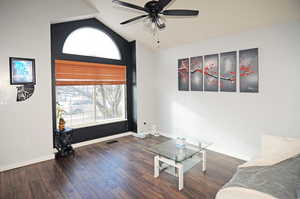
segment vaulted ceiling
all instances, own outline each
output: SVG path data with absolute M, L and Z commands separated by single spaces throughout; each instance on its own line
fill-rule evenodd
M 167 28 L 159 32 L 158 36 L 161 42 L 161 48 L 172 47 L 224 35 L 233 34 L 244 31 L 250 30 L 261 27 L 293 21 L 300 20 L 300 0 L 173 0 L 168 7 L 170 9 L 199 9 L 200 15 L 195 18 L 182 18 L 168 17 L 166 22 Z M 129 40 L 137 40 L 151 48 L 156 48 L 155 37 L 145 28 L 143 20 L 123 26 L 120 25 L 121 22 L 144 13 L 138 11 L 121 7 L 113 4 L 111 0 L 85 0 L 92 6 L 96 8 L 99 12 L 98 18 L 104 23 L 124 37 Z M 144 0 L 123 0 L 127 2 L 143 6 L 148 1 Z

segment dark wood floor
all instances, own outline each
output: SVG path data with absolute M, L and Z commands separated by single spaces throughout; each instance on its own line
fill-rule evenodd
M 22 199 L 29 198 L 44 199 L 48 198 L 95 199 L 154 199 L 158 198 L 175 199 L 213 199 L 217 191 L 221 188 L 224 183 L 228 181 L 236 170 L 236 166 L 242 163 L 242 161 L 209 151 L 207 157 L 207 171 L 205 174 L 201 172 L 201 164 L 198 164 L 185 174 L 184 179 L 185 186 L 182 191 L 178 191 L 177 186 L 177 178 L 166 173 L 162 173 L 158 179 L 153 177 L 153 159 L 154 155 L 147 151 L 144 147 L 168 140 L 164 137 L 153 137 L 142 140 L 130 136 L 118 139 L 120 142 L 109 145 L 104 143 L 100 143 L 79 148 L 76 148 L 76 156 L 63 159 L 47 161 L 29 166 L 0 173 L 0 198 L 5 199 L 18 198 Z

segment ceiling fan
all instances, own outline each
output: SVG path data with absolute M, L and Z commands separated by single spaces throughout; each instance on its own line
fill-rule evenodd
M 192 10 L 176 9 L 164 10 L 164 8 L 173 0 L 159 0 L 157 1 L 153 0 L 146 3 L 143 7 L 129 3 L 117 0 L 113 0 L 112 2 L 122 6 L 134 9 L 145 12 L 146 14 L 139 16 L 133 18 L 128 20 L 121 23 L 119 24 L 124 25 L 140 19 L 144 18 L 148 19 L 148 23 L 150 23 L 153 30 L 154 32 L 156 29 L 160 30 L 164 29 L 166 27 L 164 18 L 161 16 L 177 16 L 181 17 L 192 16 L 198 16 L 199 12 L 198 10 Z

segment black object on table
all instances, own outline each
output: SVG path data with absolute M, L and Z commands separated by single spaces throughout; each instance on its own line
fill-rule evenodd
M 55 133 L 55 137 L 54 141 L 55 143 L 54 145 L 58 152 L 56 155 L 56 157 L 63 157 L 67 156 L 71 154 L 74 154 L 74 150 L 72 146 L 71 147 L 72 135 L 73 129 L 69 128 L 66 128 L 66 129 L 62 131 L 56 130 Z

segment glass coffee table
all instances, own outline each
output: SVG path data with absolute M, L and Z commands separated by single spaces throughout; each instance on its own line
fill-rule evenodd
M 176 141 L 177 140 L 173 139 L 156 145 L 150 146 L 147 150 L 155 154 L 154 161 L 154 176 L 155 178 L 159 177 L 159 172 L 167 167 L 162 167 L 162 164 L 164 164 L 175 168 L 176 172 L 176 176 L 178 177 L 178 186 L 179 190 L 182 190 L 184 185 L 184 162 L 190 159 L 199 154 L 203 157 L 201 158 L 202 166 L 202 171 L 205 172 L 206 170 L 206 150 L 210 145 L 210 143 L 204 142 L 199 142 L 199 146 L 187 144 L 183 148 L 176 146 Z

